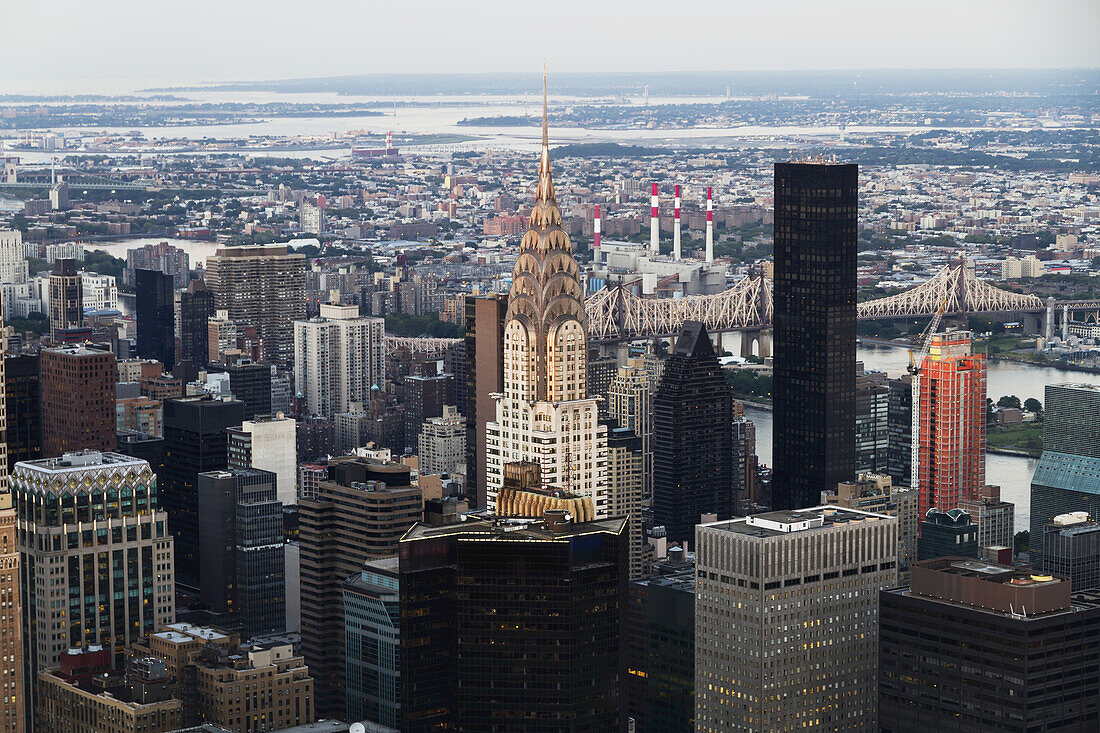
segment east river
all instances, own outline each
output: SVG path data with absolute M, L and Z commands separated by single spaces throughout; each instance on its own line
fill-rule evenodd
M 1004 395 L 1015 395 L 1022 400 L 1032 397 L 1044 401 L 1044 385 L 1070 382 L 1100 384 L 1100 375 L 1004 361 L 990 361 L 988 367 L 987 394 L 995 400 Z M 1016 532 L 1029 528 L 1030 504 L 1030 483 L 1037 461 L 1026 457 L 995 454 L 987 454 L 986 482 L 1001 486 L 1003 500 L 1015 503 Z M 866 370 L 886 371 L 892 378 L 904 374 L 908 363 L 908 349 L 877 345 L 860 345 L 857 350 L 857 358 L 864 363 Z M 746 413 L 756 426 L 757 453 L 762 463 L 772 466 L 772 411 L 747 408 Z

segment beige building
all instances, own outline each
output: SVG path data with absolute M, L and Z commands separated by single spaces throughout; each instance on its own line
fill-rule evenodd
M 609 431 L 607 471 L 608 481 L 608 516 L 613 517 L 626 517 L 629 542 L 629 577 L 632 581 L 648 576 L 647 557 L 647 543 L 643 533 L 642 518 L 643 496 L 643 454 L 641 438 L 628 428 L 619 427 Z
M 853 481 L 839 483 L 835 492 L 822 492 L 821 503 L 887 515 L 898 519 L 898 559 L 899 579 L 903 582 L 908 581 L 909 565 L 917 559 L 917 544 L 920 520 L 918 508 L 919 492 L 914 489 L 893 486 L 891 476 L 882 474 L 862 473 Z
M 352 404 L 365 405 L 371 403 L 372 387 L 383 385 L 385 378 L 385 319 L 359 317 L 358 306 L 321 304 L 319 318 L 296 321 L 293 325 L 295 390 L 305 398 L 306 406 L 310 413 L 327 417 L 352 411 Z
M 421 474 L 454 474 L 466 458 L 466 420 L 458 411 L 457 406 L 443 405 L 443 416 L 430 418 L 425 421 L 419 436 L 418 467 Z
M 38 677 L 35 730 L 98 733 L 168 733 L 183 727 L 182 702 L 171 695 L 163 663 L 156 659 L 140 660 L 127 675 L 110 671 L 105 655 L 97 654 L 98 646 L 90 650 L 78 650 L 62 659 L 62 668 L 39 672 Z M 104 664 L 82 661 L 82 657 L 103 658 Z
M 249 245 L 219 248 L 215 256 L 206 259 L 206 285 L 213 292 L 216 310 L 227 310 L 228 318 L 239 327 L 254 326 L 258 336 L 265 344 L 267 360 L 283 367 L 293 361 L 293 322 L 305 318 L 305 287 L 306 259 L 304 255 L 289 253 L 287 245 Z
M 653 419 L 653 409 L 652 396 L 656 385 L 653 375 L 644 358 L 631 358 L 625 366 L 620 366 L 610 385 L 607 395 L 607 409 L 610 416 L 618 422 L 620 426 L 632 430 L 641 440 L 642 464 L 643 497 L 648 498 L 652 497 L 653 453 L 652 449 Z
M 882 589 L 894 587 L 897 577 L 897 521 L 887 515 L 827 506 L 795 511 L 778 511 L 696 526 L 695 672 L 696 732 L 707 733 L 794 731 L 809 728 L 834 731 L 876 730 L 877 682 L 878 595 Z
M 172 693 L 183 701 L 183 725 L 196 725 L 201 721 L 238 733 L 256 733 L 312 723 L 315 719 L 313 681 L 302 657 L 295 654 L 290 642 L 274 641 L 240 646 L 240 635 L 215 628 L 178 623 L 151 634 L 132 650 L 136 657 L 152 657 L 163 661 Z
M 228 468 L 254 468 L 269 471 L 276 474 L 278 500 L 285 506 L 297 504 L 296 421 L 280 413 L 273 415 L 257 415 L 253 420 L 245 420 L 240 427 L 228 428 Z

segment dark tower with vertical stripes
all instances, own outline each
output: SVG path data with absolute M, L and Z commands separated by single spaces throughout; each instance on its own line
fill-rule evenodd
M 853 477 L 855 456 L 855 374 L 858 166 L 853 164 L 777 163 L 774 172 L 774 388 L 774 459 L 773 504 L 775 509 L 805 508 L 820 503 L 820 494 Z

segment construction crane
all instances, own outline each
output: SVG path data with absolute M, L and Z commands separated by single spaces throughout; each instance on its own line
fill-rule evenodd
M 946 304 L 946 298 L 941 304 L 920 337 L 921 350 L 918 358 L 914 358 L 913 350 L 909 349 L 909 359 L 908 372 L 912 375 L 911 422 L 911 470 L 910 487 L 919 488 L 920 462 L 920 427 L 921 419 L 920 396 L 920 371 L 924 361 L 930 352 L 932 338 L 941 321 Z

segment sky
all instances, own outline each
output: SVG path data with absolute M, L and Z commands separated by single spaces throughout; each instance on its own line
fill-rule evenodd
M 380 3 L 376 0 L 176 0 L 52 0 L 47 5 L 31 0 L 0 0 L 0 78 L 14 81 L 7 89 L 46 79 L 89 80 L 89 93 L 106 80 L 252 80 L 394 72 L 538 71 L 544 59 L 551 71 L 656 71 L 955 68 L 1033 68 L 1100 67 L 1100 0 L 694 0 L 603 0 L 459 0 Z

